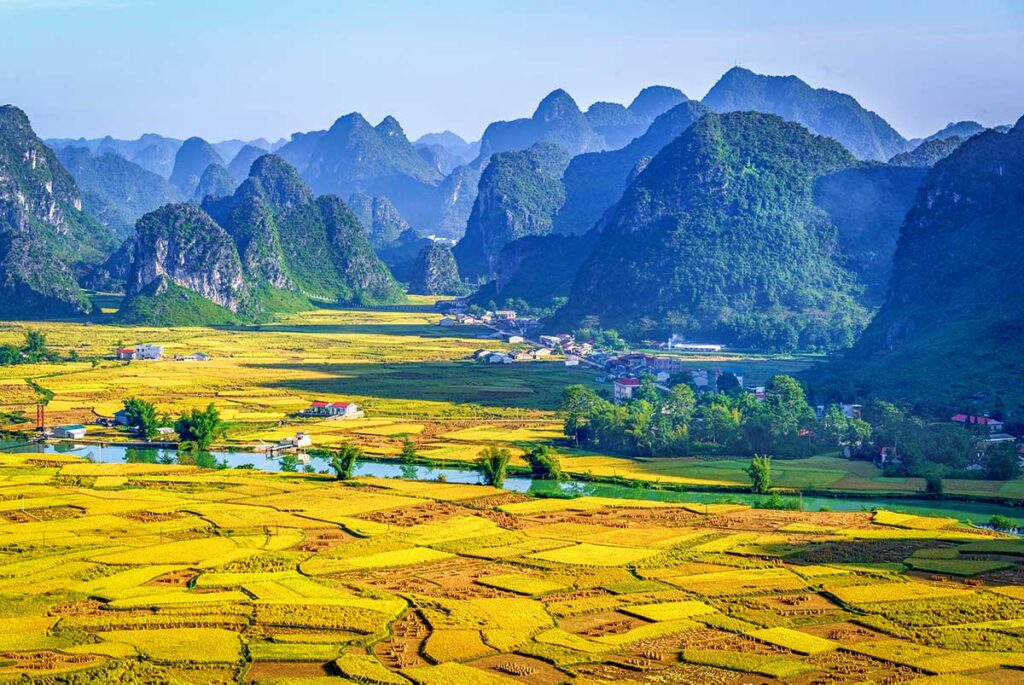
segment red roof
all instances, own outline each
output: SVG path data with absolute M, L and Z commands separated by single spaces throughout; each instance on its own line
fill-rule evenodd
M 955 422 L 976 424 L 979 425 L 985 425 L 995 423 L 1000 423 L 998 420 L 990 418 L 963 414 L 962 412 L 951 417 L 951 420 Z
M 639 386 L 641 383 L 639 379 L 633 378 L 617 378 L 614 383 L 625 386 Z
M 340 408 L 346 408 L 352 403 L 348 402 L 336 402 L 331 405 L 332 406 Z
M 325 408 L 329 405 L 328 404 L 327 402 L 319 401 L 315 401 L 311 403 L 311 407 L 320 408 Z
M 120 354 L 134 353 L 135 351 L 136 350 L 130 348 L 127 348 L 123 349 L 117 350 L 117 353 Z

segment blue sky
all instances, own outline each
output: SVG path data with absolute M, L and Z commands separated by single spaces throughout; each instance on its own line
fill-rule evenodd
M 987 125 L 1011 122 L 1024 114 L 1024 0 L 975 0 L 969 4 L 947 0 L 768 1 L 568 0 L 399 0 L 270 2 L 265 0 L 0 0 L 0 100 L 23 107 L 42 136 L 133 137 L 150 131 L 177 136 L 199 135 L 211 139 L 288 136 L 293 131 L 326 128 L 340 115 L 358 110 L 375 122 L 392 113 L 411 137 L 446 127 L 472 140 L 493 120 L 528 116 L 545 93 L 562 86 L 585 108 L 595 100 L 628 102 L 642 86 L 658 83 L 678 87 L 692 98 L 701 98 L 723 72 L 737 63 L 760 73 L 798 75 L 812 85 L 848 92 L 909 137 L 927 135 L 952 120 L 975 119 Z

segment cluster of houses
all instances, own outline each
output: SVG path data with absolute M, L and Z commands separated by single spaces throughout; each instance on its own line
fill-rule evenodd
M 364 412 L 353 402 L 327 402 L 318 400 L 311 403 L 309 407 L 301 413 L 303 416 L 336 419 L 346 419 L 361 418 L 365 416 Z
M 162 345 L 150 344 L 141 344 L 131 348 L 123 348 L 115 351 L 115 359 L 122 361 L 142 360 L 145 361 L 158 361 L 164 359 L 164 348 Z M 197 352 L 187 355 L 174 355 L 173 361 L 196 362 L 205 362 L 211 359 L 209 355 L 203 352 Z
M 551 356 L 553 350 L 543 347 L 533 348 L 535 349 L 505 352 L 482 349 L 478 349 L 473 353 L 472 358 L 476 361 L 491 364 L 510 364 L 516 362 L 538 361 Z M 519 343 L 523 340 L 520 338 Z
M 717 392 L 720 378 L 726 374 L 733 374 L 740 387 L 762 402 L 765 397 L 765 388 L 761 386 L 744 387 L 744 373 L 739 370 L 718 368 L 710 370 L 703 368 L 694 368 L 683 358 L 666 355 L 655 355 L 631 352 L 614 356 L 597 354 L 589 356 L 590 360 L 603 363 L 606 373 L 596 379 L 600 382 L 613 382 L 615 402 L 620 403 L 631 400 L 633 393 L 640 385 L 639 376 L 650 375 L 659 383 L 666 383 L 672 376 L 684 373 L 689 374 L 693 385 L 698 392 Z

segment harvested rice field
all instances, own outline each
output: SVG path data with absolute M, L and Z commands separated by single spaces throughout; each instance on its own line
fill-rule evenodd
M 306 685 L 352 682 L 385 684 L 612 683 L 1007 683 L 1024 681 L 1024 585 L 1019 584 L 1024 542 L 943 519 L 876 513 L 755 511 L 736 504 L 706 512 L 691 505 L 591 498 L 571 500 L 531 499 L 480 486 L 364 478 L 341 482 L 318 474 L 278 474 L 157 464 L 90 464 L 73 459 L 42 466 L 26 454 L 0 454 L 0 682 L 268 683 Z

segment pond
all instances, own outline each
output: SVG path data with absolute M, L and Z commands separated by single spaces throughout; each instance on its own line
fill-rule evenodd
M 122 445 L 83 445 L 60 442 L 47 444 L 0 441 L 0 452 L 74 455 L 97 462 L 112 463 L 144 462 L 171 464 L 188 462 L 206 468 L 250 468 L 272 472 L 281 471 L 281 460 L 264 453 L 229 451 L 214 451 L 179 460 L 174 450 L 129 447 Z M 506 479 L 504 487 L 509 490 L 538 496 L 593 496 L 617 499 L 637 499 L 677 502 L 719 503 L 728 502 L 758 506 L 767 500 L 769 496 L 746 493 L 721 493 L 666 490 L 632 487 L 617 484 L 569 480 L 555 481 L 534 479 L 525 475 L 512 475 Z M 835 511 L 864 511 L 877 507 L 904 513 L 955 518 L 962 521 L 985 522 L 995 513 L 1017 520 L 1024 515 L 1023 509 L 998 504 L 954 500 L 934 501 L 905 498 L 812 497 L 782 496 L 781 500 L 789 507 L 813 512 L 823 508 Z M 442 475 L 450 483 L 481 484 L 479 473 L 469 468 L 456 466 L 407 465 L 391 460 L 386 461 L 368 459 L 358 462 L 354 475 L 436 482 Z M 327 464 L 321 460 L 299 454 L 299 471 L 308 464 L 316 471 L 327 471 Z

